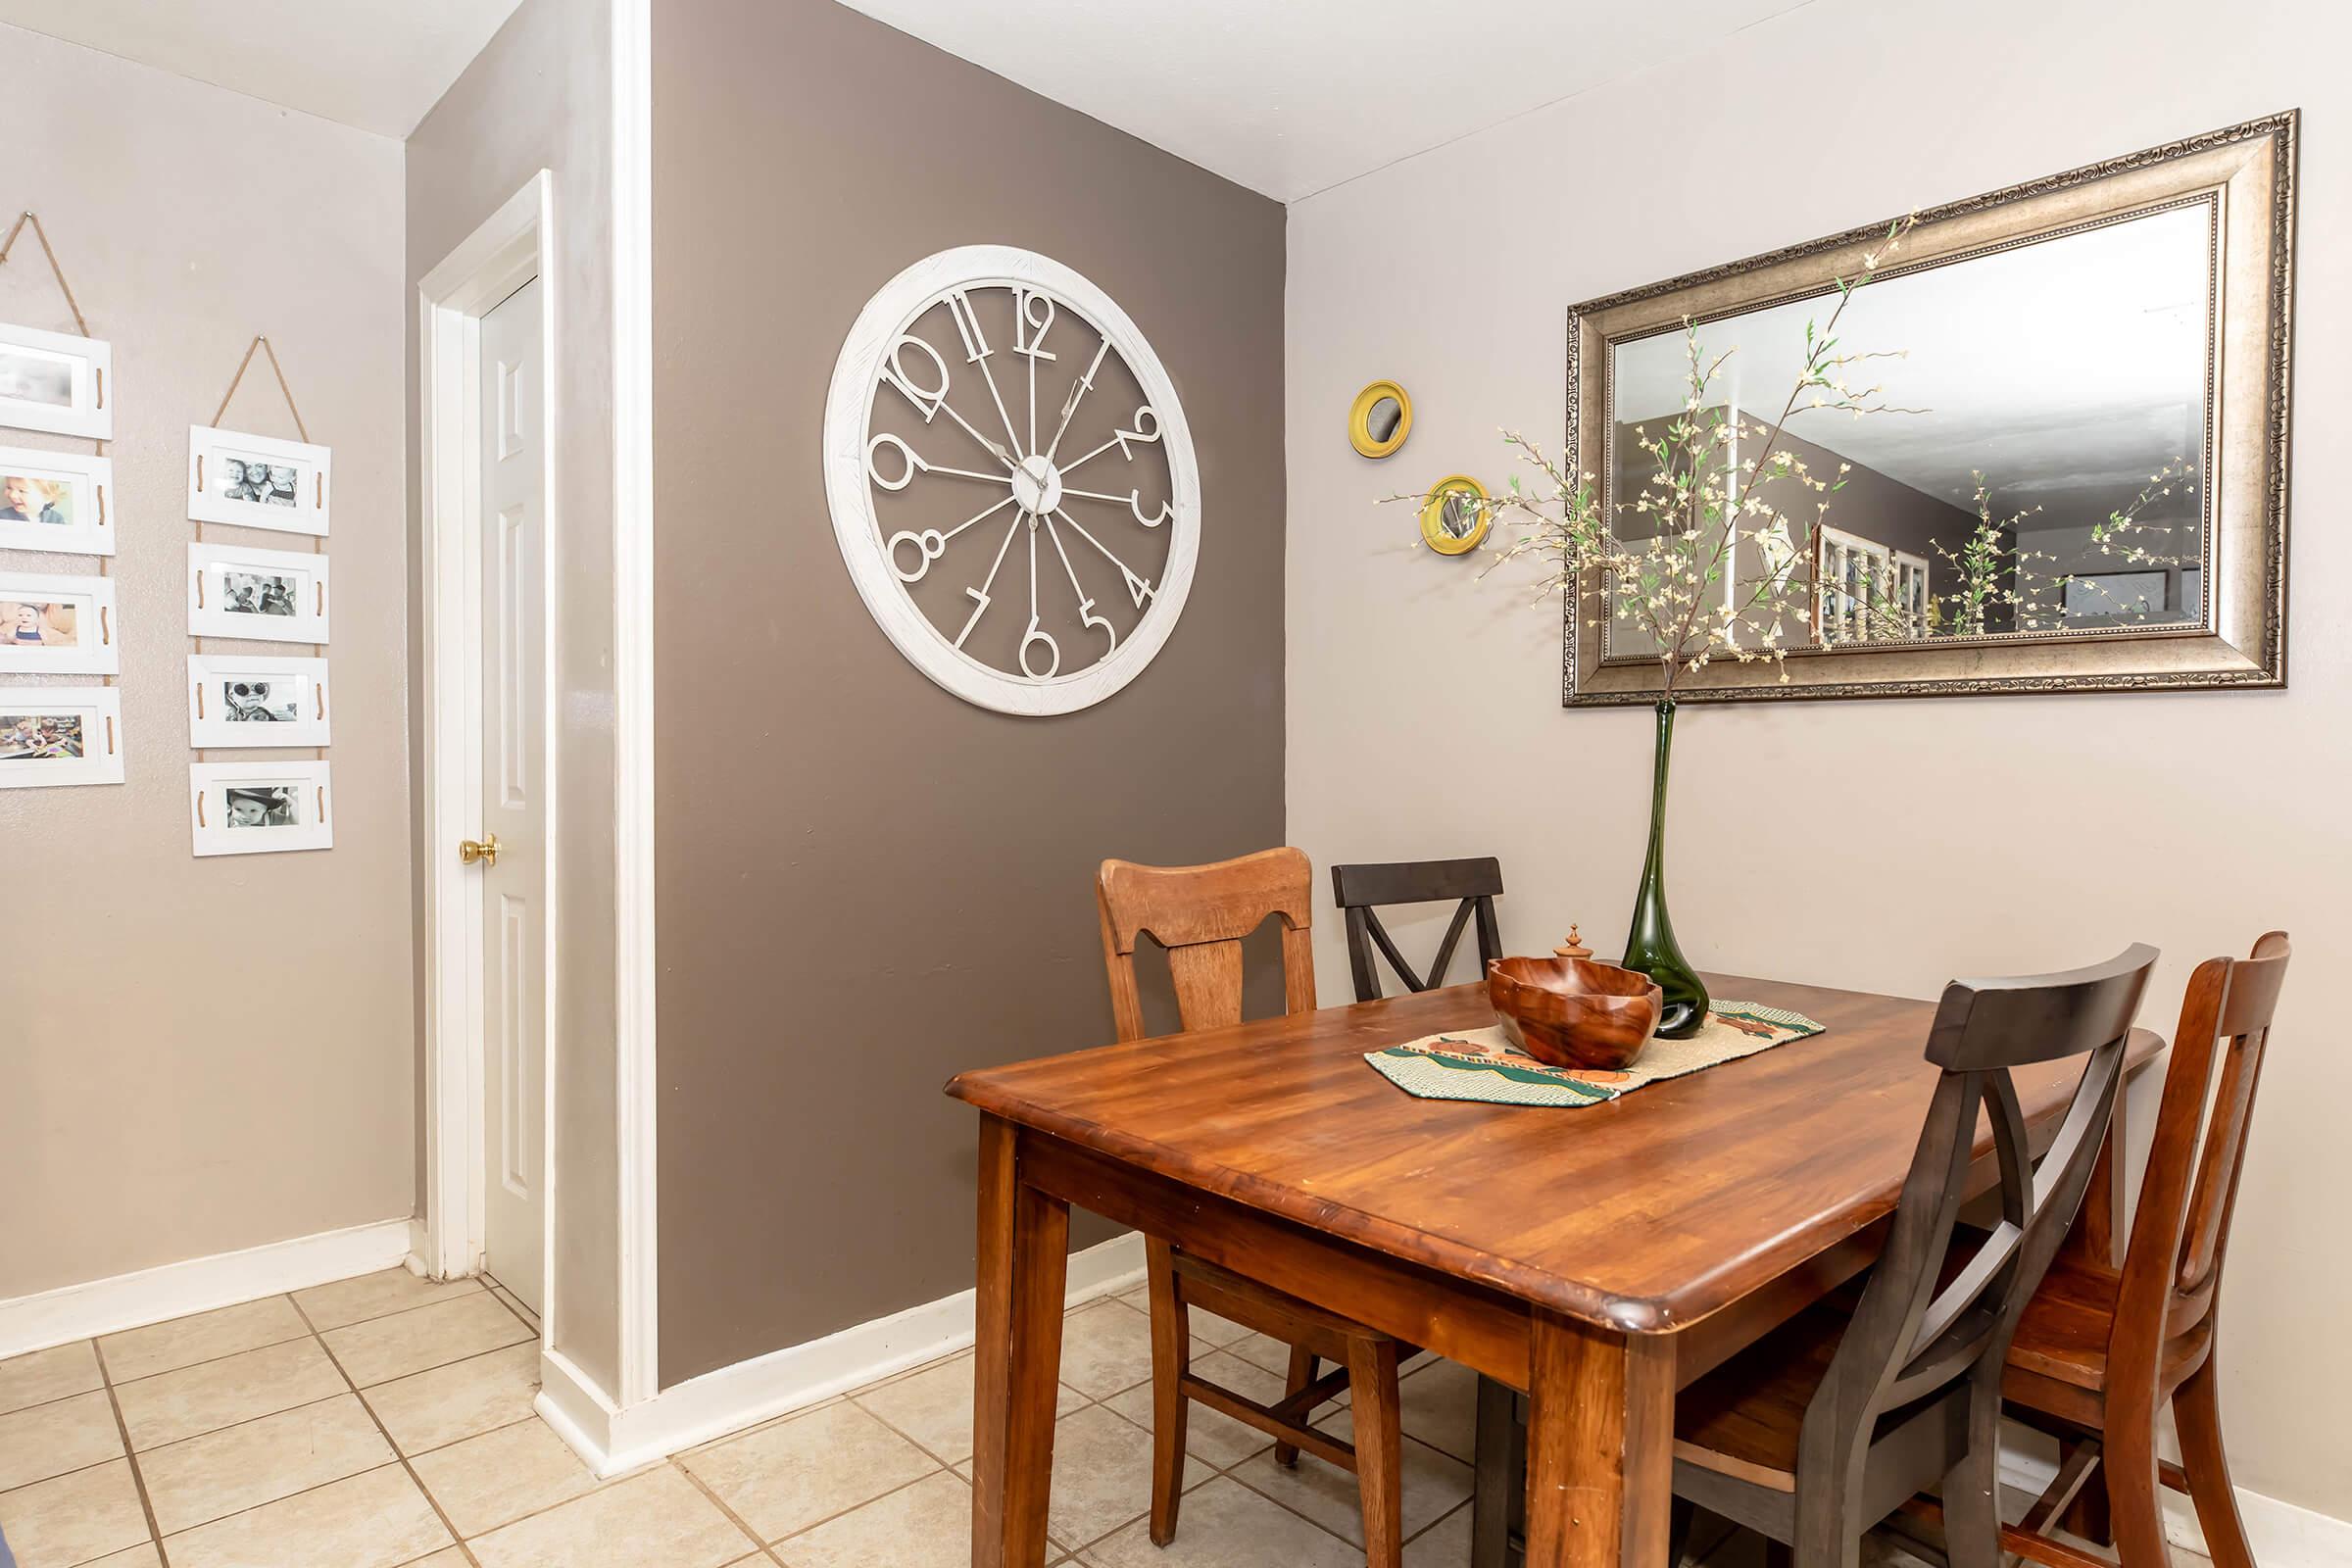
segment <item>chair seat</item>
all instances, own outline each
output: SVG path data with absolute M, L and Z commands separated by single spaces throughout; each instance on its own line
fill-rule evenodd
M 2022 1316 L 2008 1356 L 2009 1366 L 2086 1390 L 2103 1389 L 2121 1281 L 2118 1272 L 2076 1256 L 2055 1260 Z
M 1807 1407 L 1825 1378 L 1849 1321 L 1844 1307 L 1826 1300 L 1805 1309 L 1681 1392 L 1676 1400 L 1675 1457 L 1772 1490 L 1793 1493 L 1801 1425 Z

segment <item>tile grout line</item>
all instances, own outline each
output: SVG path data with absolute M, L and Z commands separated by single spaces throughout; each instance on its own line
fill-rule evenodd
M 364 1324 L 383 1321 L 423 1307 L 442 1304 L 445 1300 L 461 1298 L 471 1294 L 490 1294 L 485 1291 L 480 1293 L 470 1292 L 459 1292 L 434 1301 L 428 1301 L 342 1324 L 335 1325 L 332 1329 L 321 1331 L 310 1327 L 308 1317 L 296 1306 L 298 1315 L 303 1315 L 306 1326 L 302 1332 L 217 1355 L 206 1357 L 121 1381 L 122 1387 L 220 1362 L 308 1339 L 315 1339 L 323 1344 L 322 1334 Z M 117 1331 L 102 1338 L 110 1339 L 141 1332 L 146 1328 L 160 1327 L 169 1323 L 186 1321 L 193 1317 L 207 1316 L 213 1311 L 223 1311 L 250 1305 L 273 1298 L 270 1297 L 260 1297 L 247 1301 L 234 1302 L 225 1307 L 210 1309 L 203 1313 L 190 1314 L 186 1317 L 163 1320 L 156 1324 L 143 1325 L 139 1328 Z M 95 1350 L 100 1343 L 96 1338 L 89 1341 Z M 292 1298 L 289 1292 L 284 1296 L 291 1305 Z
M 771 1562 L 777 1561 L 768 1543 L 706 1484 L 672 1455 L 662 1463 L 683 1476 L 687 1483 L 703 1495 L 753 1544 L 755 1554 L 766 1557 Z M 729 1565 L 742 1561 L 739 1556 L 726 1559 Z
M 137 1456 L 133 1449 L 103 1350 L 94 1337 L 90 1343 L 117 1428 L 149 1535 L 149 1544 L 155 1546 L 161 1568 L 170 1568 L 170 1555 L 164 1544 L 154 1508 Z
M 355 1380 L 314 1325 L 307 1311 L 289 1295 L 287 1298 L 338 1373 L 344 1380 L 350 1392 L 374 1426 L 416 1492 L 428 1504 L 466 1562 L 475 1568 L 480 1568 L 479 1560 L 466 1544 L 466 1540 L 457 1530 L 440 1502 L 424 1485 L 410 1460 L 362 1393 Z

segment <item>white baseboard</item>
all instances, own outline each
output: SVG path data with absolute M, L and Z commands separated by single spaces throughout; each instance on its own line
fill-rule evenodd
M 630 1407 L 616 1407 L 608 1393 L 557 1352 L 543 1354 L 543 1385 L 536 1408 L 600 1477 L 611 1476 L 968 1348 L 975 1340 L 975 1292 L 967 1291 L 687 1380 Z M 1066 1299 L 1072 1305 L 1126 1289 L 1144 1277 L 1143 1242 L 1140 1233 L 1129 1233 L 1070 1256 Z
M 2341 1520 L 2239 1487 L 2237 1493 L 2239 1509 L 2254 1560 L 2274 1568 L 2352 1568 L 2352 1521 Z M 2027 1430 L 2004 1425 L 2001 1476 L 2004 1485 L 2038 1495 L 2056 1475 L 2056 1459 L 2049 1453 L 2050 1440 Z M 2167 1540 L 2188 1551 L 2210 1556 L 2190 1499 L 2167 1490 L 2163 1491 Z
M 0 1359 L 35 1350 L 385 1269 L 402 1263 L 412 1255 L 412 1221 L 405 1217 L 188 1260 L 0 1302 Z

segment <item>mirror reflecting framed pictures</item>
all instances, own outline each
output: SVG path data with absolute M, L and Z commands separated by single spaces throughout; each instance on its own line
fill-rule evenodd
M 1359 455 L 1374 459 L 1387 458 L 1400 449 L 1409 435 L 1412 421 L 1411 398 L 1398 383 L 1391 380 L 1378 380 L 1366 385 L 1357 395 L 1351 407 L 1348 423 L 1350 443 Z
M 1894 258 L 1852 293 L 1836 326 L 1841 377 L 1871 389 L 1867 416 L 1813 405 L 1801 382 L 1808 347 L 1889 226 L 1885 223 L 1591 302 L 1571 311 L 1568 449 L 1593 484 L 1622 550 L 1690 522 L 1659 488 L 1658 441 L 1703 423 L 1720 438 L 1709 448 L 1738 534 L 1707 596 L 1789 604 L 1773 628 L 1789 652 L 1785 664 L 1719 658 L 1680 680 L 1678 698 L 1707 700 L 2282 686 L 2285 682 L 2286 506 L 2296 115 L 2287 113 L 1921 214 Z M 1658 681 L 1655 654 L 1621 622 L 1568 614 L 1567 705 L 1647 703 Z M 1794 473 L 1759 462 L 1777 451 L 1796 461 Z

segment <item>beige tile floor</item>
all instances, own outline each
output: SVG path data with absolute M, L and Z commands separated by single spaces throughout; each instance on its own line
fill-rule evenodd
M 968 1351 L 601 1484 L 531 1411 L 537 1377 L 536 1322 L 493 1281 L 432 1284 L 395 1270 L 0 1362 L 0 1527 L 24 1568 L 962 1568 L 969 1561 L 971 1369 Z M 1361 1568 L 1361 1537 L 1352 1479 L 1310 1458 L 1285 1472 L 1255 1431 L 1196 1406 L 1191 1416 L 1186 1497 L 1177 1542 L 1163 1552 L 1148 1543 L 1150 1327 L 1139 1290 L 1073 1308 L 1066 1321 L 1049 1560 L 1069 1568 Z M 1467 1562 L 1474 1379 L 1460 1368 L 1425 1356 L 1403 1379 L 1405 1568 L 1458 1568 Z M 1196 1314 L 1196 1351 L 1211 1376 L 1262 1398 L 1279 1393 L 1284 1348 L 1205 1314 Z M 1753 1568 L 1754 1538 L 1701 1530 L 1693 1560 L 1712 1568 Z M 1345 1407 L 1322 1423 L 1345 1437 Z

